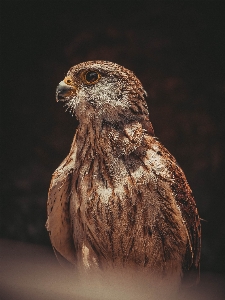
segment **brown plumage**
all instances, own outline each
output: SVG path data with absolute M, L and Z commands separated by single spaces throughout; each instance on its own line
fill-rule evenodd
M 114 63 L 102 61 L 90 61 L 72 67 L 65 78 L 59 85 L 57 89 L 57 101 L 63 101 L 69 110 L 76 116 L 80 123 L 76 132 L 69 154 L 54 173 L 49 191 L 47 228 L 54 249 L 67 260 L 81 270 L 120 268 L 131 268 L 161 277 L 174 275 L 180 278 L 185 271 L 192 269 L 198 269 L 200 256 L 200 220 L 192 193 L 184 174 L 174 158 L 156 138 L 151 124 L 145 99 L 146 93 L 137 77 L 130 71 Z

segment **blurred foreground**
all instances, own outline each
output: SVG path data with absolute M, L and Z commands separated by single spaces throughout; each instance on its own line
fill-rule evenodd
M 171 289 L 171 285 L 163 286 L 157 283 L 157 288 L 150 288 L 148 284 L 140 279 L 126 281 L 125 276 L 111 276 L 109 281 L 95 278 L 76 278 L 74 271 L 61 267 L 58 263 L 51 248 L 7 240 L 0 239 L 0 298 L 4 300 L 8 299 L 13 300 L 23 300 L 30 299 L 34 300 L 55 299 L 72 300 L 101 299 L 107 300 L 120 299 L 120 300 L 127 299 L 147 299 L 152 300 L 165 299 L 177 300 L 175 299 L 194 300 L 220 300 L 224 299 L 225 293 L 224 287 L 225 281 L 223 277 L 217 274 L 201 274 L 201 280 L 198 287 L 185 289 L 178 292 Z

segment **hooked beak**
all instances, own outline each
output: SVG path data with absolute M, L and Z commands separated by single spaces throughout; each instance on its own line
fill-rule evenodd
M 70 85 L 68 85 L 65 81 L 66 77 L 63 81 L 61 81 L 57 87 L 56 92 L 56 99 L 57 103 L 59 101 L 64 101 L 67 99 L 65 98 L 69 96 L 74 93 L 75 93 L 76 89 L 74 86 Z

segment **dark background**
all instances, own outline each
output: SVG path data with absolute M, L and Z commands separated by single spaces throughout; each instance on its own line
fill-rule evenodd
M 133 70 L 143 84 L 149 96 L 148 101 L 150 116 L 156 135 L 175 157 L 185 172 L 196 199 L 202 221 L 202 255 L 201 270 L 224 274 L 225 270 L 224 189 L 224 141 L 225 121 L 224 117 L 225 85 L 225 8 L 223 2 L 207 1 L 165 1 L 137 1 L 72 1 L 2 1 L 1 6 L 1 153 L 1 237 L 35 244 L 50 245 L 48 235 L 45 229 L 47 193 L 52 173 L 69 152 L 77 121 L 64 111 L 63 106 L 55 102 L 55 88 L 72 65 L 88 60 L 101 59 L 115 62 Z

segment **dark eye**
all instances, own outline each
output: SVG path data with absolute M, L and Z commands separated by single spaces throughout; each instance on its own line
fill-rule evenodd
M 87 83 L 92 84 L 97 82 L 100 78 L 100 74 L 94 71 L 88 71 L 84 76 L 84 78 L 86 82 Z

